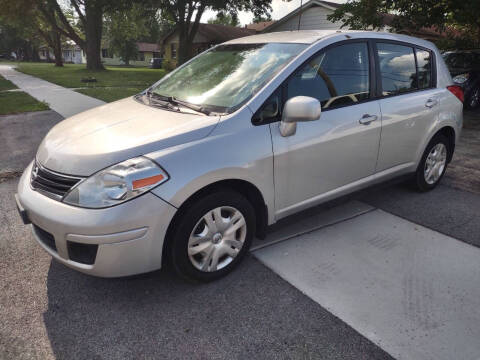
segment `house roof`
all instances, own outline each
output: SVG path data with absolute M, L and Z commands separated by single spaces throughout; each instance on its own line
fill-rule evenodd
M 274 27 L 283 23 L 289 20 L 294 17 L 301 12 L 303 13 L 304 11 L 313 6 L 321 6 L 327 8 L 331 10 L 335 10 L 341 6 L 341 4 L 328 1 L 318 0 L 310 0 L 304 4 L 293 11 L 289 13 L 282 18 L 266 27 L 263 31 L 267 31 Z
M 254 30 L 241 27 L 237 27 L 215 24 L 209 24 L 199 23 L 198 33 L 206 38 L 207 42 L 212 43 L 221 43 L 230 40 L 242 37 L 251 35 L 257 32 Z M 163 38 L 161 42 L 164 42 L 178 30 L 174 29 Z
M 138 50 L 140 52 L 160 52 L 160 47 L 159 45 L 155 43 L 137 42 Z
M 261 31 L 267 27 L 273 24 L 275 21 L 271 20 L 273 21 L 266 21 L 245 25 L 245 28 L 257 31 L 257 32 Z

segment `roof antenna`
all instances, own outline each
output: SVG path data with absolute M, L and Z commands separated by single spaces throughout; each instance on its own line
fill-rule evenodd
M 303 0 L 301 0 L 300 3 L 299 17 L 298 26 L 298 30 L 297 28 L 298 32 L 300 30 L 300 26 L 302 13 Z

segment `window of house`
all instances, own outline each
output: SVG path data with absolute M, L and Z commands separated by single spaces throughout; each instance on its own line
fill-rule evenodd
M 417 75 L 414 51 L 412 47 L 402 45 L 378 42 L 377 45 L 380 67 L 380 71 L 383 95 L 388 96 L 410 91 L 418 88 L 417 79 Z
M 108 51 L 108 49 L 102 49 L 102 57 L 104 58 L 108 58 L 110 57 Z
M 431 54 L 429 51 L 418 49 L 416 49 L 417 64 L 418 76 L 418 85 L 419 89 L 424 89 L 429 88 L 433 86 L 432 81 L 432 63 Z
M 136 58 L 137 61 L 145 61 L 145 54 L 142 52 L 138 52 Z
M 171 55 L 172 59 L 176 59 L 177 57 L 177 52 L 176 45 L 175 43 L 171 43 L 170 45 L 171 49 Z
M 332 108 L 345 105 L 357 103 L 370 97 L 369 70 L 369 66 L 368 49 L 367 43 L 351 43 L 333 47 L 322 52 L 306 64 L 289 79 L 287 86 L 287 99 L 297 96 L 308 96 L 313 97 L 319 100 L 323 109 Z

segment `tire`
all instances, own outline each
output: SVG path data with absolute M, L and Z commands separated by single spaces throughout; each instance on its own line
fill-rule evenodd
M 197 200 L 182 213 L 174 228 L 169 249 L 169 260 L 174 270 L 179 276 L 191 281 L 208 282 L 221 278 L 231 272 L 241 261 L 249 250 L 255 231 L 255 210 L 249 201 L 239 193 L 227 189 L 218 191 L 207 195 Z
M 440 134 L 434 136 L 427 146 L 423 154 L 414 176 L 413 185 L 418 191 L 423 192 L 429 191 L 435 188 L 441 180 L 447 168 L 449 155 L 451 150 L 449 141 L 444 135 Z
M 467 108 L 470 109 L 474 109 L 480 106 L 480 86 L 478 86 L 473 89 L 472 89 L 471 93 L 465 102 Z

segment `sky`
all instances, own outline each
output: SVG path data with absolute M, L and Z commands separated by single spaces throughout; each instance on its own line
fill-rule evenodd
M 271 15 L 273 20 L 277 20 L 281 18 L 295 9 L 300 6 L 300 0 L 293 0 L 289 1 L 279 0 L 273 0 L 271 5 L 272 9 Z M 239 12 L 239 18 L 241 25 L 243 25 L 251 23 L 253 18 L 253 14 L 251 13 Z M 210 19 L 215 17 L 215 12 L 208 10 L 202 16 L 201 22 L 206 23 Z M 328 0 L 332 2 L 343 3 L 346 1 L 344 0 Z M 304 5 L 308 0 L 303 0 Z

